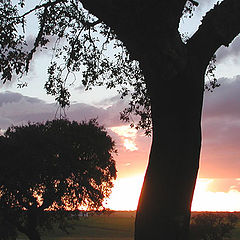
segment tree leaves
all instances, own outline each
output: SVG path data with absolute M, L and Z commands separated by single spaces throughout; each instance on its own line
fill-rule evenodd
M 87 123 L 85 122 L 79 123 L 61 119 L 63 120 L 55 120 L 42 123 L 29 124 L 25 126 L 11 126 L 5 133 L 5 135 L 0 137 L 0 149 L 1 153 L 0 170 L 0 212 L 7 211 L 7 216 L 13 215 L 13 219 L 16 219 L 23 228 L 27 228 L 27 224 L 31 215 L 36 211 L 35 221 L 40 221 L 42 217 L 47 218 L 45 210 L 50 209 L 61 213 L 62 210 L 76 210 L 80 207 L 84 207 L 90 210 L 98 210 L 103 208 L 103 200 L 110 195 L 113 185 L 113 181 L 116 177 L 116 169 L 113 155 L 116 151 L 114 142 L 102 126 L 99 126 L 96 120 L 91 120 Z M 19 227 L 9 220 L 11 224 L 18 228 Z M 51 221 L 55 222 L 55 217 Z
M 54 42 L 53 47 L 50 49 L 52 53 L 52 58 L 47 71 L 48 77 L 46 80 L 45 87 L 47 94 L 53 95 L 61 108 L 65 109 L 70 103 L 70 87 L 78 81 L 82 83 L 86 90 L 90 90 L 95 86 L 104 86 L 108 89 L 117 88 L 121 98 L 129 98 L 129 105 L 120 113 L 120 118 L 125 121 L 130 122 L 133 127 L 145 129 L 146 134 L 149 135 L 151 131 L 151 107 L 147 92 L 143 74 L 137 61 L 132 59 L 130 54 L 122 42 L 118 40 L 117 36 L 111 28 L 84 9 L 80 1 L 76 0 L 61 0 L 49 1 L 45 0 L 28 11 L 21 15 L 18 12 L 24 8 L 24 1 L 20 1 L 19 5 L 14 5 L 9 1 L 5 1 L 5 6 L 2 2 L 1 15 L 0 21 L 4 22 L 4 29 L 0 36 L 0 41 L 2 41 L 0 70 L 2 73 L 2 80 L 5 82 L 12 79 L 15 73 L 20 77 L 29 70 L 29 67 L 34 54 L 38 48 L 47 47 L 49 41 Z M 39 27 L 33 47 L 29 52 L 25 52 L 26 46 L 25 36 L 20 34 L 20 28 L 24 29 L 26 18 L 29 14 L 35 14 L 38 20 Z M 194 9 L 198 5 L 197 1 L 187 1 L 183 11 L 183 15 L 191 15 Z M 210 83 L 209 88 L 218 86 L 215 79 L 211 62 L 206 75 L 213 79 Z

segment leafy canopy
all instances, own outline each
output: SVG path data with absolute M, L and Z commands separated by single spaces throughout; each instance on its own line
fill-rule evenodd
M 29 71 L 29 65 L 35 52 L 40 48 L 47 47 L 47 43 L 52 42 L 52 58 L 49 64 L 48 75 L 45 86 L 47 93 L 53 95 L 63 109 L 70 104 L 69 98 L 70 98 L 69 86 L 76 81 L 76 72 L 80 72 L 82 77 L 81 80 L 86 89 L 90 89 L 94 86 L 105 86 L 110 89 L 117 87 L 119 93 L 122 98 L 128 96 L 129 100 L 129 106 L 122 111 L 120 118 L 126 121 L 131 121 L 136 127 L 145 129 L 148 135 L 151 131 L 151 119 L 150 115 L 151 111 L 150 102 L 147 92 L 143 74 L 139 65 L 138 61 L 134 60 L 122 42 L 117 39 L 117 35 L 105 24 L 85 10 L 79 0 L 43 0 L 29 9 L 28 3 L 24 0 L 18 1 L 5 0 L 0 2 L 0 72 L 2 72 L 1 78 L 3 82 L 10 81 L 16 74 L 18 78 L 23 78 L 24 74 Z M 34 15 L 38 23 L 39 28 L 34 39 L 33 48 L 27 40 L 26 30 L 33 19 L 31 15 Z M 193 10 L 198 6 L 198 2 L 193 0 L 188 0 L 183 11 L 183 16 L 187 16 L 191 17 Z M 138 123 L 134 123 L 132 115 L 136 115 L 140 117 Z M 26 82 L 20 83 L 19 87 L 25 86 Z M 212 70 L 209 75 L 212 77 Z
M 0 215 L 4 217 L 4 222 L 15 226 L 20 231 L 28 226 L 33 213 L 37 213 L 34 219 L 38 219 L 38 224 L 44 226 L 52 221 L 56 221 L 59 217 L 59 213 L 63 213 L 67 210 L 76 210 L 82 207 L 95 210 L 102 209 L 104 199 L 109 196 L 116 174 L 115 162 L 112 156 L 116 151 L 114 142 L 104 129 L 95 120 L 79 123 L 66 120 L 55 120 L 44 123 L 39 123 L 29 124 L 25 126 L 11 126 L 0 139 L 0 149 L 1 153 L 0 170 Z M 46 209 L 54 210 L 56 216 L 53 214 L 46 219 Z

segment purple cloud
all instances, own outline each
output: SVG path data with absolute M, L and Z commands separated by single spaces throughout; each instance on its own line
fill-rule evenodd
M 218 88 L 212 93 L 206 93 L 205 96 L 202 125 L 203 127 L 203 143 L 201 161 L 201 167 L 200 176 L 205 177 L 225 177 L 229 178 L 236 177 L 236 178 L 240 176 L 240 109 L 240 76 L 238 76 L 233 79 L 229 79 L 223 78 L 219 80 L 222 86 Z

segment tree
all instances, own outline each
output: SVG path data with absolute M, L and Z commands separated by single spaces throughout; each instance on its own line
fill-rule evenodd
M 2 45 L 6 52 L 2 56 L 3 60 L 10 59 L 1 63 L 2 80 L 8 81 L 14 73 L 21 74 L 28 70 L 30 61 L 37 48 L 44 46 L 49 40 L 48 36 L 55 36 L 57 40 L 54 48 L 56 60 L 52 61 L 48 70 L 49 78 L 45 86 L 48 92 L 56 96 L 56 100 L 64 107 L 69 103 L 68 99 L 69 95 L 66 86 L 66 77 L 78 70 L 83 72 L 83 83 L 88 89 L 92 86 L 105 84 L 109 89 L 118 84 L 122 87 L 120 91 L 123 97 L 129 93 L 128 85 L 132 86 L 131 98 L 129 107 L 122 112 L 122 119 L 129 120 L 130 113 L 136 113 L 141 117 L 137 127 L 144 127 L 149 134 L 151 127 L 153 138 L 149 162 L 141 194 L 137 212 L 135 228 L 135 240 L 151 239 L 180 240 L 188 238 L 191 204 L 198 170 L 201 145 L 201 116 L 204 86 L 204 78 L 206 69 L 216 50 L 223 45 L 227 47 L 240 31 L 238 16 L 240 5 L 239 0 L 224 0 L 207 13 L 198 29 L 189 40 L 183 41 L 178 30 L 180 19 L 185 14 L 191 13 L 192 9 L 198 5 L 198 1 L 194 0 L 145 1 L 137 0 L 57 0 L 46 1 L 21 15 L 17 11 L 10 2 L 6 0 L 6 6 L 2 7 L 2 19 L 8 19 L 3 22 Z M 33 12 L 37 12 L 39 28 L 32 50 L 28 52 L 21 51 L 19 46 L 24 46 L 24 38 L 18 34 L 16 26 L 25 25 L 26 16 Z M 112 45 L 116 48 L 115 56 L 106 57 L 107 47 Z M 96 33 L 101 34 L 102 38 L 102 45 L 97 40 Z M 63 39 L 63 44 L 57 45 L 59 39 Z M 24 0 L 19 3 L 24 9 Z M 8 8 L 8 17 L 4 14 Z M 12 45 L 8 47 L 8 38 Z M 215 80 L 211 84 L 215 87 Z
M 231 238 L 232 232 L 236 225 L 239 219 L 239 217 L 233 213 L 197 213 L 196 215 L 191 218 L 191 224 L 190 233 L 191 239 L 196 240 L 222 240 L 227 238 Z
M 40 239 L 39 229 L 47 229 L 54 224 L 57 223 L 60 228 L 64 229 L 65 225 L 65 218 L 70 215 L 67 210 L 73 211 L 83 207 L 89 210 L 98 210 L 103 208 L 103 201 L 110 193 L 113 186 L 113 181 L 116 177 L 116 169 L 112 154 L 116 151 L 114 142 L 104 129 L 95 120 L 79 123 L 66 120 L 55 120 L 44 123 L 36 123 L 23 126 L 11 126 L 0 139 L 0 149 L 1 153 L 0 170 L 0 209 L 1 217 L 0 221 L 3 234 L 1 235 L 0 239 L 4 239 L 15 234 L 17 230 L 25 234 L 31 240 L 36 240 Z

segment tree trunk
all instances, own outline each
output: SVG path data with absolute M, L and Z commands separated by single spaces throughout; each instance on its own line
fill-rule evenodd
M 145 72 L 145 76 L 148 82 L 148 88 L 152 106 L 153 134 L 153 139 L 148 166 L 140 198 L 136 217 L 135 228 L 135 240 L 155 239 L 164 240 L 187 240 L 188 236 L 191 205 L 198 169 L 201 144 L 201 115 L 202 103 L 204 70 L 197 69 L 198 64 L 193 64 L 193 58 L 182 72 L 182 73 L 172 79 L 159 80 L 158 74 L 159 68 L 155 67 L 148 72 Z

